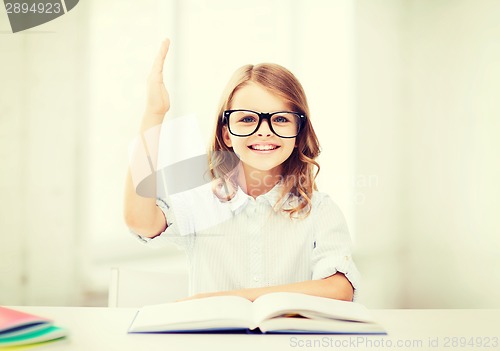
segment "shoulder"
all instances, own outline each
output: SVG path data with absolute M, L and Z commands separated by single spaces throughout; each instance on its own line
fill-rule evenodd
M 334 202 L 329 194 L 322 192 L 318 191 L 314 191 L 311 198 L 311 201 L 313 208 L 322 205 L 327 204 L 334 204 Z
M 349 233 L 346 219 L 342 211 L 335 201 L 333 200 L 331 196 L 325 193 L 318 192 L 314 192 L 312 199 L 312 207 L 310 215 L 311 219 L 315 225 L 317 231 L 327 230 L 329 231 L 333 230 L 339 233 Z
M 330 195 L 324 192 L 314 191 L 311 199 L 312 211 L 310 212 L 319 213 L 330 212 L 338 215 L 342 215 L 342 212 L 340 208 Z
M 313 191 L 310 201 L 300 214 L 296 214 L 296 219 L 303 218 L 301 219 L 323 217 L 324 215 L 343 216 L 343 215 L 339 207 L 327 193 L 317 191 Z M 283 205 L 282 209 L 287 210 L 293 209 L 295 207 L 301 202 L 306 202 L 303 198 L 290 194 L 290 195 Z M 307 215 L 302 215 L 304 214 L 307 210 Z

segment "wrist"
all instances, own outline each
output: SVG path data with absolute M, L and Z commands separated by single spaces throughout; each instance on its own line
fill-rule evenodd
M 151 116 L 157 118 L 164 118 L 169 109 L 170 108 L 161 108 L 155 107 L 157 108 L 146 106 L 145 110 L 144 111 L 144 115 L 149 116 Z

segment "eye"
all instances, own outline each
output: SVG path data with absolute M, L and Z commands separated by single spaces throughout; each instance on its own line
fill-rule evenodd
M 256 122 L 256 118 L 253 116 L 245 116 L 241 118 L 240 118 L 239 122 L 246 123 L 254 123 Z
M 282 115 L 278 115 L 274 117 L 273 120 L 274 123 L 281 123 L 279 124 L 290 122 L 289 119 Z

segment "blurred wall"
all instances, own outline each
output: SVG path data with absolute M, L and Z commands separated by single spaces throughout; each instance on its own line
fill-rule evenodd
M 88 57 L 86 47 L 88 13 L 84 7 L 44 25 L 42 29 L 12 35 L 6 12 L 0 9 L 0 160 L 0 192 L 0 304 L 51 304 L 56 302 L 62 305 L 79 304 L 82 289 L 80 271 L 81 260 L 80 245 L 84 240 L 85 233 L 82 228 L 84 196 L 87 190 L 85 181 L 82 176 L 85 154 L 83 144 L 87 122 L 88 89 L 85 69 Z
M 356 151 L 354 156 L 356 164 L 356 216 L 357 254 L 355 258 L 363 277 L 364 286 L 359 297 L 369 306 L 378 307 L 403 307 L 402 295 L 408 271 L 402 249 L 409 237 L 403 233 L 404 220 L 402 215 L 404 171 L 405 167 L 402 162 L 402 155 L 406 138 L 404 134 L 405 118 L 404 108 L 407 104 L 406 83 L 405 77 L 408 69 L 405 65 L 404 55 L 408 46 L 413 45 L 406 37 L 408 26 L 405 16 L 409 1 L 386 0 L 382 1 L 356 1 L 355 45 L 356 49 Z
M 359 262 L 366 282 L 365 300 L 368 305 L 388 307 L 449 308 L 499 307 L 500 286 L 500 225 L 496 217 L 499 208 L 500 188 L 498 181 L 500 174 L 498 151 L 500 147 L 500 105 L 498 98 L 500 87 L 500 24 L 497 16 L 500 11 L 500 1 L 391 1 L 356 1 L 358 63 L 357 116 L 357 173 L 378 175 L 375 181 L 359 184 L 365 200 L 356 207 Z
M 499 306 L 500 284 L 500 225 L 498 218 L 500 187 L 498 183 L 500 176 L 500 105 L 499 101 L 500 81 L 500 24 L 498 20 L 500 2 L 496 1 L 463 1 L 415 2 L 408 8 L 410 28 L 408 42 L 412 43 L 406 54 L 408 65 L 408 104 L 405 109 L 407 120 L 404 133 L 408 138 L 403 161 L 406 172 L 404 188 L 404 230 L 409 236 L 405 249 L 410 276 L 406 287 L 404 303 L 417 307 L 484 307 Z

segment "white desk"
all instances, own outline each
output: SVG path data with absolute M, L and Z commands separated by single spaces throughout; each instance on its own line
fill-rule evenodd
M 249 350 L 256 351 L 273 350 L 379 350 L 500 350 L 500 310 L 372 310 L 373 314 L 386 329 L 389 335 L 360 336 L 352 335 L 260 335 L 230 334 L 226 335 L 216 334 L 127 334 L 127 330 L 137 309 L 121 308 L 54 307 L 15 306 L 14 308 L 53 319 L 59 326 L 68 328 L 71 334 L 66 340 L 54 342 L 34 349 L 35 350 L 94 351 L 120 351 L 215 350 Z M 476 347 L 470 344 L 460 348 L 461 341 L 470 342 L 472 337 Z M 483 347 L 478 347 L 478 342 L 482 343 Z M 484 346 L 489 340 L 489 347 Z

